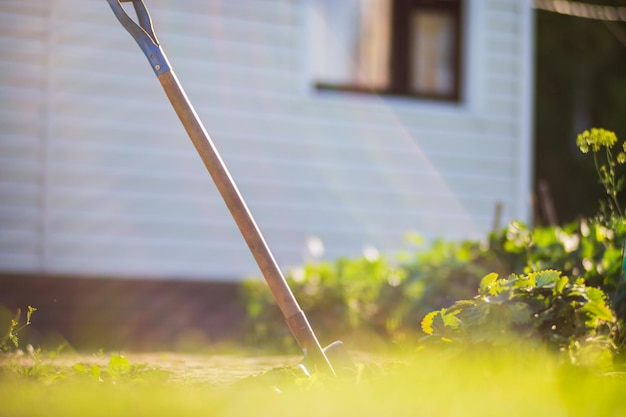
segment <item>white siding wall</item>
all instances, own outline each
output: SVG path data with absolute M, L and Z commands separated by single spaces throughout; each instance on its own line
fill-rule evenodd
M 49 10 L 46 2 L 20 2 L 0 3 L 0 203 L 0 269 L 26 271 L 41 268 L 44 185 L 44 139 L 46 135 L 46 121 L 48 83 L 47 74 L 48 65 L 47 58 L 48 38 L 47 34 Z
M 319 236 L 326 246 L 326 258 L 357 255 L 368 244 L 390 253 L 402 246 L 402 235 L 411 229 L 428 238 L 482 237 L 491 227 L 496 201 L 504 202 L 505 220 L 528 217 L 527 187 L 530 177 L 528 104 L 530 44 L 529 7 L 524 0 L 468 0 L 466 30 L 466 97 L 462 105 L 433 104 L 414 100 L 311 90 L 307 69 L 309 37 L 306 0 L 274 0 L 188 1 L 146 0 L 160 41 L 189 96 L 230 169 L 279 263 L 284 267 L 302 263 L 307 236 Z M 257 272 L 252 257 L 139 48 L 103 1 L 55 0 L 32 2 L 3 0 L 0 9 L 0 270 L 130 277 L 160 277 L 198 279 L 238 279 Z

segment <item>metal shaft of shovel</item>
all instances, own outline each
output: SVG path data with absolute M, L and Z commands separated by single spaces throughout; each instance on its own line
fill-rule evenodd
M 334 374 L 334 370 L 313 331 L 304 313 L 298 304 L 257 225 L 218 151 L 192 106 L 160 46 L 154 32 L 149 14 L 142 0 L 132 0 L 139 24 L 129 17 L 119 0 L 107 0 L 117 18 L 137 42 L 148 59 L 170 102 L 189 136 L 235 221 L 267 283 L 280 309 L 293 336 L 308 358 L 314 361 L 319 370 Z

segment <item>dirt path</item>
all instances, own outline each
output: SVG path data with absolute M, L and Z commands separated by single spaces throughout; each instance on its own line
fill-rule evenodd
M 152 353 L 148 354 L 130 354 L 126 356 L 134 363 L 144 363 L 167 372 L 171 375 L 170 380 L 192 383 L 229 384 L 245 378 L 263 373 L 276 368 L 295 365 L 302 359 L 294 356 L 261 356 L 225 355 L 183 354 L 173 353 Z
M 187 383 L 205 383 L 215 385 L 225 385 L 278 368 L 295 366 L 303 358 L 295 356 L 247 356 L 243 354 L 188 354 L 167 352 L 155 353 L 122 353 L 120 355 L 128 358 L 131 364 L 145 366 L 149 369 L 154 369 L 167 372 L 169 381 Z M 82 364 L 87 368 L 96 365 L 102 369 L 106 369 L 112 354 L 86 354 L 64 353 L 52 358 L 41 354 L 36 360 L 32 354 L 25 353 L 20 355 L 12 354 L 0 356 L 0 368 L 11 364 L 27 367 L 31 367 L 35 365 L 49 365 L 64 372 L 77 364 Z

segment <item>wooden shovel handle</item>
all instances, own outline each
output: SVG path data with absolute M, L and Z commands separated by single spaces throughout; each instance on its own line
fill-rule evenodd
M 219 191 L 245 240 L 271 291 L 285 318 L 290 331 L 307 356 L 320 366 L 322 370 L 334 374 L 334 370 L 318 341 L 306 317 L 300 308 L 246 204 L 219 153 L 199 118 L 171 67 L 156 37 L 148 10 L 142 0 L 132 0 L 137 17 L 138 24 L 128 16 L 120 2 L 126 0 L 107 0 L 115 15 L 120 22 L 133 37 L 145 54 L 171 103 Z
M 170 70 L 157 76 L 167 96 L 219 191 L 246 242 L 270 289 L 284 316 L 292 334 L 307 356 L 326 367 L 334 373 L 333 369 L 321 347 L 306 317 L 300 308 L 243 198 L 213 142 L 204 127 L 187 97 L 174 72 Z

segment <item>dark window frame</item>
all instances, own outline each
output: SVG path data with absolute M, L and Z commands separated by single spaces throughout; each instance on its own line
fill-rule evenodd
M 391 30 L 390 75 L 390 85 L 386 88 L 370 88 L 362 86 L 316 82 L 315 87 L 321 90 L 333 90 L 351 92 L 359 92 L 385 95 L 409 97 L 450 102 L 461 102 L 461 97 L 463 68 L 462 53 L 463 9 L 463 0 L 392 0 L 391 20 L 392 18 Z M 442 12 L 454 18 L 454 31 L 453 38 L 454 42 L 453 59 L 454 75 L 452 92 L 448 94 L 426 93 L 413 91 L 410 86 L 410 76 L 411 72 L 410 53 L 412 47 L 410 33 L 410 21 L 412 12 L 420 10 Z

